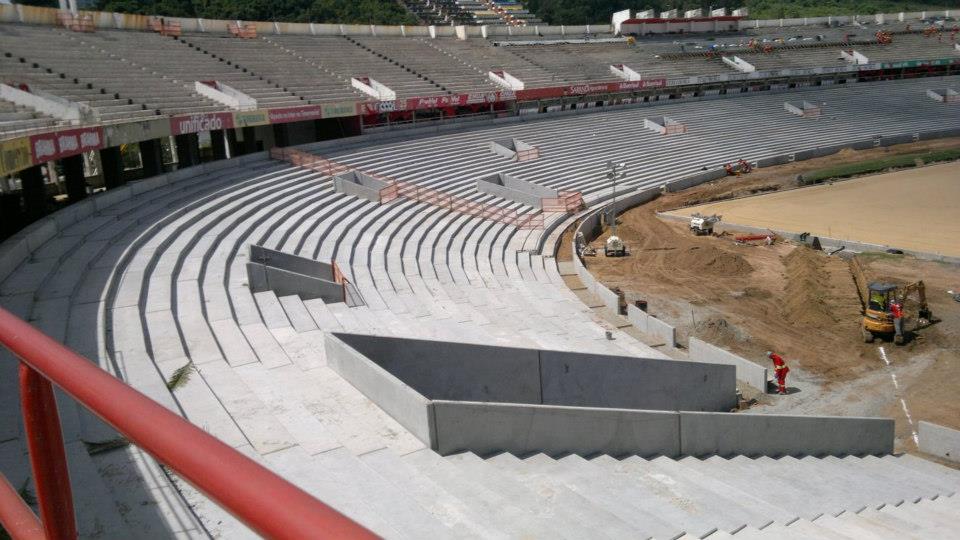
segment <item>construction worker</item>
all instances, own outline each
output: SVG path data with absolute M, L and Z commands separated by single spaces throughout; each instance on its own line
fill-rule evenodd
M 899 300 L 893 300 L 890 304 L 890 314 L 893 320 L 895 332 L 895 336 L 903 336 L 903 324 L 902 320 L 903 314 L 903 307 Z
M 786 394 L 786 384 L 785 386 L 786 377 L 789 372 L 789 368 L 781 356 L 771 351 L 767 351 L 767 356 L 773 363 L 778 386 L 778 392 L 781 396 Z

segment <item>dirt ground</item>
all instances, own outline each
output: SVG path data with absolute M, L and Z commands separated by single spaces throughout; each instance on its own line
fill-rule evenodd
M 692 335 L 732 350 L 759 363 L 767 363 L 763 352 L 774 349 L 786 357 L 791 367 L 789 396 L 763 396 L 757 408 L 763 412 L 887 416 L 897 420 L 898 449 L 914 451 L 915 422 L 925 420 L 960 429 L 960 306 L 947 291 L 960 292 L 960 266 L 885 254 L 869 254 L 860 256 L 869 278 L 907 282 L 924 279 L 936 324 L 919 330 L 909 344 L 899 347 L 890 342 L 863 343 L 860 332 L 861 308 L 847 259 L 793 244 L 737 245 L 731 236 L 694 237 L 685 223 L 660 220 L 654 213 L 694 204 L 794 186 L 795 175 L 834 164 L 861 160 L 872 156 L 960 146 L 960 140 L 953 139 L 858 152 L 846 151 L 839 155 L 757 171 L 742 177 L 733 177 L 662 197 L 620 215 L 618 232 L 631 250 L 628 258 L 603 258 L 602 247 L 608 231 L 592 243 L 602 255 L 586 258 L 588 268 L 607 285 L 625 290 L 628 301 L 647 299 L 650 313 L 675 326 L 682 344 Z M 900 201 L 904 211 L 923 213 L 907 199 Z M 569 249 L 565 243 L 558 255 L 562 258 Z
M 898 248 L 960 257 L 960 220 L 956 219 L 957 203 L 960 199 L 960 163 L 941 164 L 798 189 L 686 208 L 671 213 L 688 217 L 696 212 L 706 215 L 719 214 L 729 223 L 797 232 L 808 232 L 814 235 L 884 245 Z

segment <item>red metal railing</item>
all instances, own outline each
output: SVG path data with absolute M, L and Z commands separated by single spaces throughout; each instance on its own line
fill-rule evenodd
M 0 342 L 20 359 L 21 406 L 41 517 L 39 521 L 5 479 L 0 476 L 0 521 L 15 539 L 74 539 L 77 535 L 69 478 L 52 383 L 56 385 L 119 432 L 264 537 L 290 539 L 315 538 L 376 538 L 373 534 L 343 515 L 127 385 L 0 307 Z
M 515 152 L 516 156 L 516 160 L 519 162 L 536 159 L 540 157 L 540 151 L 538 147 L 532 148 Z
M 443 208 L 459 213 L 478 217 L 516 226 L 521 229 L 544 229 L 544 218 L 542 213 L 520 214 L 517 210 L 461 198 L 442 191 L 423 187 L 410 182 L 401 181 L 382 175 L 364 172 L 364 174 L 388 183 L 387 187 L 380 190 L 379 204 L 399 198 L 417 201 Z M 276 147 L 270 150 L 271 158 L 281 160 L 331 176 L 352 170 L 349 166 L 295 149 Z M 582 196 L 578 205 L 582 203 Z
M 343 302 L 352 307 L 362 305 L 366 305 L 356 286 L 352 284 L 339 267 L 335 260 L 331 262 L 332 272 L 332 278 L 334 282 L 341 285 L 343 292 Z

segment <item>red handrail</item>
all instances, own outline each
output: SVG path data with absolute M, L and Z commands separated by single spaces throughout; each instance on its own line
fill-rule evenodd
M 137 391 L 7 311 L 0 307 L 0 343 L 12 351 L 22 362 L 22 369 L 39 374 L 44 384 L 54 383 L 134 443 L 152 455 L 255 531 L 267 538 L 288 539 L 317 538 L 377 538 L 372 533 L 338 512 Z M 0 487 L 0 517 L 11 515 L 8 498 Z M 41 464 L 49 471 L 65 464 Z M 35 468 L 39 456 L 30 454 Z M 25 413 L 25 422 L 30 422 L 30 415 Z M 45 526 L 49 516 L 42 515 Z M 49 527 L 46 538 L 51 538 Z
M 19 494 L 2 473 L 0 473 L 0 521 L 14 539 L 21 540 L 45 540 L 44 529 L 39 520 L 30 508 L 22 499 Z

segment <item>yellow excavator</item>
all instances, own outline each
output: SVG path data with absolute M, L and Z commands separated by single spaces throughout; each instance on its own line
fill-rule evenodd
M 864 343 L 872 343 L 877 336 L 886 337 L 892 336 L 895 344 L 900 345 L 905 343 L 903 328 L 897 329 L 890 311 L 891 304 L 895 301 L 906 309 L 906 302 L 912 294 L 916 293 L 918 306 L 916 328 L 921 328 L 930 324 L 933 316 L 926 299 L 925 285 L 923 281 L 919 281 L 905 285 L 868 281 L 858 258 L 853 258 L 850 263 L 851 271 L 857 285 L 863 310 L 862 331 Z

